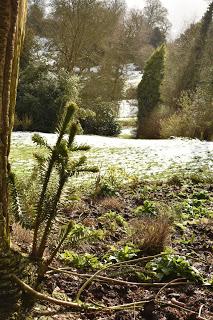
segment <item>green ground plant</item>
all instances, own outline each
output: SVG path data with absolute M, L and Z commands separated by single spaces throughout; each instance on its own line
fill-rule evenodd
M 98 221 L 103 225 L 105 229 L 108 229 L 112 231 L 113 232 L 117 231 L 119 229 L 124 231 L 127 229 L 128 225 L 127 221 L 125 220 L 123 216 L 117 213 L 118 212 L 109 211 L 98 218 Z
M 141 251 L 133 244 L 127 244 L 122 247 L 114 247 L 112 246 L 110 250 L 104 255 L 102 259 L 106 262 L 108 263 L 111 262 L 119 262 L 130 260 L 137 257 L 137 254 Z
M 145 200 L 143 205 L 139 206 L 136 208 L 135 208 L 133 212 L 135 216 L 148 217 L 153 217 L 157 215 L 159 211 L 158 207 L 157 207 L 155 202 L 153 201 Z
M 124 178 L 126 174 L 124 170 L 115 166 L 112 166 L 108 168 L 107 172 L 104 172 L 106 173 L 102 175 L 100 174 L 97 178 L 96 183 L 95 194 L 97 197 L 101 197 L 112 196 L 116 195 L 124 184 Z
M 195 199 L 197 198 L 193 199 L 187 199 L 179 203 L 174 206 L 174 209 L 179 219 L 187 221 L 195 219 L 199 219 L 204 217 L 208 218 L 212 218 L 213 216 L 213 212 L 205 207 L 204 204 L 205 204 L 205 200 Z
M 146 265 L 146 269 L 150 271 L 154 272 L 155 277 L 160 280 L 170 279 L 180 277 L 185 277 L 186 279 L 201 283 L 205 282 L 200 272 L 195 268 L 191 266 L 188 260 L 184 257 L 170 253 L 165 255 L 150 262 Z
M 67 250 L 60 254 L 60 259 L 67 264 L 79 269 L 89 268 L 94 269 L 99 269 L 103 267 L 103 265 L 98 259 L 95 255 L 87 253 L 83 254 L 79 254 L 73 251 Z

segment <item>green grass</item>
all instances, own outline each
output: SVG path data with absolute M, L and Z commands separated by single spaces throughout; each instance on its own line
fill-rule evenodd
M 118 177 L 121 184 L 128 184 L 132 181 L 144 179 L 148 180 L 152 179 L 159 180 L 165 180 L 177 175 L 182 178 L 184 177 L 191 176 L 196 180 L 208 180 L 212 181 L 212 174 L 210 168 L 213 159 L 209 156 L 201 160 L 196 158 L 189 163 L 178 163 L 170 161 L 169 164 L 161 162 L 155 155 L 155 153 L 150 154 L 149 148 L 125 147 L 116 147 L 108 148 L 93 148 L 85 153 L 88 159 L 88 164 L 93 166 L 95 165 L 100 168 L 100 175 L 102 178 L 106 176 L 108 171 L 113 168 L 112 172 L 110 174 Z M 17 178 L 25 178 L 30 176 L 33 166 L 35 162 L 33 154 L 39 150 L 39 148 L 32 146 L 24 146 L 15 144 L 17 145 L 12 145 L 10 157 L 13 172 L 17 175 Z M 79 187 L 83 190 L 88 190 L 94 187 L 97 175 L 88 174 L 84 174 L 71 179 L 67 186 L 68 191 L 72 186 Z M 75 152 L 75 156 L 79 157 L 79 152 Z M 45 152 L 45 150 L 40 149 L 41 154 Z
M 19 146 L 15 145 L 17 146 L 12 146 L 10 156 L 10 161 L 12 166 L 12 170 L 19 176 L 25 175 L 29 175 L 34 164 L 35 163 L 33 153 L 35 153 L 37 149 L 36 147 L 28 146 Z
M 136 127 L 137 123 L 137 118 L 121 118 L 119 119 L 118 120 L 118 121 L 122 128 Z

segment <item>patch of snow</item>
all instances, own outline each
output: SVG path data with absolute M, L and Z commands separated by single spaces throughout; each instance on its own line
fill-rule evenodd
M 136 117 L 138 109 L 137 100 L 123 100 L 118 104 L 120 104 L 119 109 L 118 118 L 129 118 Z
M 136 65 L 132 64 L 126 64 L 123 69 L 124 75 L 126 79 L 126 89 L 130 88 L 131 87 L 136 87 L 140 82 L 142 78 L 143 74 L 144 73 L 140 70 L 138 70 L 138 67 Z
M 134 127 L 131 127 L 122 129 L 121 130 L 120 136 L 125 135 L 130 136 L 134 136 L 135 127 L 134 129 Z
M 100 66 L 95 66 L 93 67 L 92 67 L 88 70 L 93 73 L 98 73 L 100 70 Z
M 101 167 L 101 172 L 105 171 L 111 166 L 116 166 L 121 168 L 130 174 L 135 174 L 140 176 L 157 174 L 169 169 L 181 171 L 179 167 L 189 170 L 189 169 L 198 170 L 203 165 L 212 170 L 213 168 L 213 142 L 202 141 L 195 139 L 189 139 L 177 138 L 165 140 L 153 140 L 127 139 L 107 137 L 87 135 L 76 136 L 75 142 L 79 144 L 86 144 L 92 147 L 88 157 L 92 164 Z M 33 146 L 32 137 L 33 133 L 29 132 L 14 132 L 12 135 L 12 148 L 22 147 L 25 145 Z M 41 136 L 47 140 L 49 144 L 53 145 L 56 141 L 58 135 L 47 133 L 40 133 Z M 28 166 L 30 161 L 26 160 L 24 165 Z M 13 162 L 14 166 L 18 164 Z
M 142 78 L 143 74 L 141 70 L 138 70 L 138 68 L 136 65 L 132 63 L 133 64 L 128 64 L 123 67 L 123 73 L 126 80 L 125 81 L 125 90 L 126 90 L 132 87 L 137 87 L 140 82 Z M 137 102 L 137 100 L 122 100 L 120 103 L 118 118 L 127 118 L 136 117 L 138 109 Z

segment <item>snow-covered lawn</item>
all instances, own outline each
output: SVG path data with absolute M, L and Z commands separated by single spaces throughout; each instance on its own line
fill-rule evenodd
M 81 135 L 76 137 L 76 143 L 81 144 L 87 144 L 91 146 L 91 150 L 87 152 L 88 160 L 90 164 L 99 165 L 101 172 L 105 172 L 108 168 L 113 166 L 122 169 L 129 175 L 135 175 L 140 177 L 154 175 L 167 171 L 179 171 L 182 167 L 185 170 L 197 170 L 204 166 L 209 170 L 213 170 L 213 142 L 208 142 L 196 140 L 184 139 L 179 138 L 166 140 L 142 140 L 114 138 L 98 136 Z M 27 171 L 33 166 L 33 153 L 36 149 L 32 142 L 32 137 L 33 133 L 27 132 L 14 132 L 12 135 L 12 140 L 11 161 L 14 169 L 18 171 Z M 56 140 L 56 134 L 50 134 L 40 133 L 52 146 Z

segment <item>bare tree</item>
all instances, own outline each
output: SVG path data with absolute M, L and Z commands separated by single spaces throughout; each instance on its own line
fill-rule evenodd
M 108 35 L 113 33 L 117 17 L 119 16 L 122 6 L 122 2 L 118 1 L 113 1 L 83 0 L 51 0 L 52 11 L 47 24 L 47 37 L 51 40 L 49 41 L 50 47 L 57 56 L 57 65 L 65 67 L 67 71 L 72 71 L 75 66 L 80 67 L 81 70 L 91 66 L 97 65 L 104 52 L 104 41 Z
M 146 0 L 146 5 L 144 8 L 144 14 L 146 18 L 148 23 L 152 28 L 153 29 L 158 28 L 165 34 L 166 34 L 171 26 L 171 24 L 168 19 L 168 12 L 166 8 L 162 6 L 162 4 L 160 0 Z

